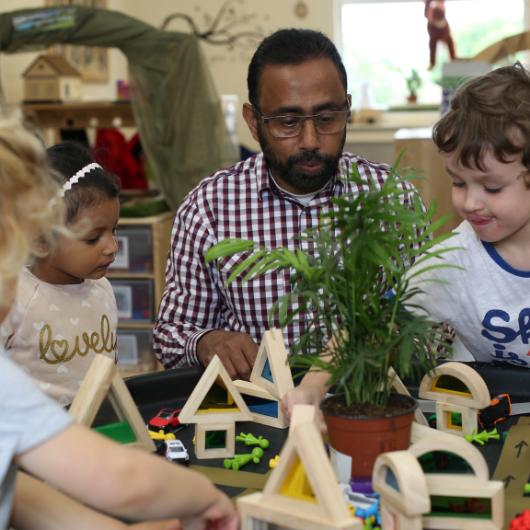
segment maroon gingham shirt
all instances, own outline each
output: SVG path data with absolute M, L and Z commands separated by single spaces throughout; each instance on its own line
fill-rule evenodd
M 218 328 L 248 333 L 258 345 L 264 331 L 271 327 L 280 327 L 278 322 L 269 323 L 268 314 L 272 305 L 289 287 L 290 270 L 274 271 L 244 282 L 239 277 L 229 285 L 225 283 L 232 270 L 249 253 L 242 253 L 207 264 L 204 259 L 205 252 L 217 243 L 227 238 L 239 238 L 253 240 L 259 246 L 270 248 L 283 247 L 307 250 L 307 242 L 296 237 L 308 228 L 316 226 L 320 215 L 330 208 L 330 198 L 358 190 L 358 186 L 340 177 L 349 174 L 352 162 L 356 162 L 362 178 L 372 175 L 380 186 L 391 169 L 385 164 L 376 164 L 345 152 L 340 160 L 338 175 L 305 206 L 279 189 L 269 176 L 263 157 L 260 153 L 228 169 L 222 170 L 205 179 L 189 193 L 177 211 L 171 237 L 171 248 L 166 273 L 166 284 L 154 330 L 154 349 L 158 360 L 167 368 L 199 364 L 196 354 L 197 341 L 207 332 Z M 303 321 L 297 321 L 283 330 L 287 348 L 297 340 L 303 330 Z

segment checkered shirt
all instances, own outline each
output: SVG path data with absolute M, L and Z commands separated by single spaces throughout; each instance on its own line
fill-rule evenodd
M 356 156 L 346 153 L 341 157 L 337 174 L 324 189 L 317 193 L 306 206 L 282 192 L 270 177 L 261 152 L 229 168 L 217 172 L 204 180 L 188 194 L 177 211 L 171 237 L 171 247 L 166 272 L 166 283 L 154 332 L 154 350 L 159 361 L 167 368 L 198 365 L 196 350 L 198 340 L 208 331 L 222 329 L 247 333 L 259 345 L 263 332 L 272 327 L 280 327 L 278 322 L 269 322 L 269 311 L 276 300 L 289 290 L 290 271 L 286 269 L 272 272 L 246 281 L 239 278 L 226 286 L 226 281 L 234 267 L 247 257 L 249 253 L 242 253 L 206 264 L 203 255 L 215 244 L 227 238 L 238 238 L 252 240 L 259 246 L 269 248 L 284 247 L 309 251 L 307 242 L 296 237 L 309 228 L 317 226 L 319 217 L 331 207 L 330 199 L 346 193 L 358 192 L 358 186 L 342 177 L 349 174 L 352 163 L 356 163 L 363 179 L 370 176 L 381 186 L 391 168 L 385 164 L 375 164 Z M 294 343 L 303 331 L 304 320 L 293 322 L 283 331 L 287 349 Z M 404 183 L 405 188 L 412 189 L 409 184 Z

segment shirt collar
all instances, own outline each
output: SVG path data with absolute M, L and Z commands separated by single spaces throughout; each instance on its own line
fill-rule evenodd
M 285 195 L 276 185 L 270 175 L 262 151 L 256 156 L 255 165 L 255 171 L 257 180 L 258 192 L 262 199 L 266 191 L 285 197 Z M 325 201 L 334 196 L 340 195 L 344 187 L 344 179 L 345 171 L 347 170 L 345 162 L 342 157 L 340 158 L 337 172 L 325 188 L 320 191 L 313 199 L 313 201 L 320 199 Z

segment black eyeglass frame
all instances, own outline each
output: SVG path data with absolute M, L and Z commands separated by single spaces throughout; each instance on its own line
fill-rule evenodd
M 270 120 L 281 118 L 292 118 L 300 121 L 296 133 L 288 136 L 277 136 L 272 133 L 274 137 L 279 139 L 286 138 L 293 138 L 299 136 L 303 129 L 303 125 L 307 119 L 311 119 L 317 133 L 319 134 L 326 135 L 337 134 L 343 130 L 344 130 L 347 125 L 347 119 L 345 119 L 344 124 L 341 128 L 336 131 L 330 132 L 323 132 L 319 130 L 317 122 L 315 120 L 319 117 L 326 114 L 343 114 L 345 117 L 351 115 L 351 109 L 328 110 L 324 110 L 318 113 L 310 115 L 303 115 L 291 114 L 267 116 L 262 114 L 260 110 L 255 106 L 253 106 L 254 111 L 264 124 L 269 124 Z M 350 105 L 347 102 L 346 105 Z

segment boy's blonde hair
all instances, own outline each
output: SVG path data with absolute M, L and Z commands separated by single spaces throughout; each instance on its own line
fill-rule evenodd
M 0 307 L 5 302 L 8 285 L 14 280 L 32 253 L 38 253 L 38 242 L 50 242 L 56 229 L 61 229 L 62 205 L 58 195 L 59 187 L 52 174 L 46 159 L 44 146 L 36 135 L 24 127 L 17 116 L 0 117 Z
M 451 108 L 437 123 L 433 130 L 433 140 L 441 152 L 448 153 L 458 152 L 459 162 L 466 167 L 473 166 L 483 170 L 482 159 L 487 149 L 491 149 L 496 159 L 505 163 L 514 155 L 522 155 L 522 163 L 528 170 L 526 182 L 529 186 L 530 160 L 530 73 L 518 62 L 511 66 L 501 67 L 485 75 L 470 80 L 459 89 L 451 101 Z

